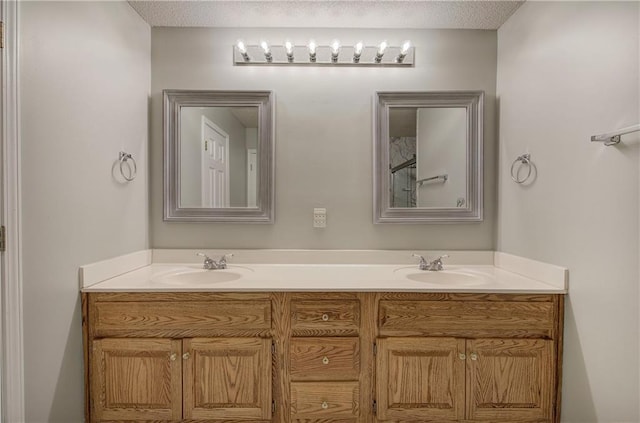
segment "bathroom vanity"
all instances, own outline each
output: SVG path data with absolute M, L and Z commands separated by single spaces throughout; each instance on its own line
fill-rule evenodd
M 457 286 L 454 279 L 464 280 L 462 271 L 441 273 L 450 288 L 430 289 L 388 281 L 384 291 L 373 280 L 367 290 L 366 280 L 359 280 L 360 290 L 348 285 L 338 289 L 328 281 L 323 291 L 288 283 L 285 270 L 281 285 L 273 284 L 251 289 L 246 286 L 262 271 L 256 265 L 243 280 L 220 282 L 207 288 L 152 286 L 152 279 L 126 290 L 127 282 L 146 278 L 134 273 L 82 290 L 86 380 L 87 422 L 123 421 L 310 422 L 350 423 L 384 421 L 396 422 L 445 421 L 559 422 L 564 290 L 540 284 L 513 290 Z M 386 277 L 380 268 L 374 269 L 382 280 Z M 304 266 L 297 266 L 295 272 L 304 272 Z

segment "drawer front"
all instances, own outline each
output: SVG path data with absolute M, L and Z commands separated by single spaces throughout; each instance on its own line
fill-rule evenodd
M 359 416 L 359 386 L 358 382 L 299 382 L 291 384 L 291 415 L 293 419 L 334 418 L 353 418 Z
M 476 301 L 380 301 L 378 325 L 382 335 L 396 335 L 464 336 L 475 337 L 480 336 L 553 337 L 554 306 L 552 302 Z
M 291 379 L 300 381 L 305 380 L 358 380 L 360 368 L 359 338 L 292 338 L 291 343 L 290 355 L 291 361 Z
M 360 312 L 359 301 L 353 300 L 334 301 L 324 300 L 319 301 L 292 301 L 291 306 L 291 324 L 294 335 L 349 334 L 357 334 L 360 320 Z
M 92 317 L 96 334 L 102 334 L 120 330 L 150 330 L 157 329 L 170 330 L 225 329 L 239 330 L 246 329 L 269 329 L 271 325 L 271 303 L 267 300 L 254 300 L 251 301 L 179 301 L 167 303 L 157 302 L 110 302 L 96 303 L 94 313 Z

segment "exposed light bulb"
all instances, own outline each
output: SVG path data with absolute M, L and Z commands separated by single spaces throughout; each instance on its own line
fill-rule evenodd
M 359 63 L 360 59 L 364 46 L 362 41 L 360 41 L 355 44 L 354 49 L 353 63 Z
M 238 40 L 236 45 L 238 49 L 241 54 L 246 54 L 247 52 L 246 46 L 243 40 Z
M 331 59 L 332 63 L 337 63 L 341 45 L 339 39 L 338 41 L 337 39 L 332 42 L 330 47 L 331 49 Z
M 267 42 L 265 41 L 261 41 L 260 45 L 263 50 L 265 54 L 265 55 L 270 54 L 270 48 Z
M 376 53 L 375 61 L 376 63 L 380 63 L 387 47 L 388 45 L 386 40 L 384 41 L 383 41 L 379 44 L 378 49 Z
M 294 59 L 293 52 L 293 45 L 290 40 L 286 40 L 284 44 L 286 55 L 287 55 L 287 59 L 289 63 L 293 63 Z
M 248 55 L 246 46 L 243 40 L 238 40 L 236 44 L 236 46 L 238 49 L 238 50 L 242 56 L 244 61 L 247 62 L 251 59 L 249 57 Z
M 268 44 L 266 41 L 261 41 L 260 45 L 264 52 L 264 55 L 267 62 L 271 62 L 272 61 L 272 57 L 269 45 Z
M 317 45 L 315 41 L 314 40 L 310 40 L 308 44 L 310 62 L 316 62 L 316 53 Z
M 399 55 L 395 58 L 397 63 L 402 63 L 404 60 L 411 46 L 410 40 L 406 40 L 402 45 Z
M 357 56 L 361 55 L 362 51 L 363 51 L 364 45 L 362 41 L 360 41 L 356 43 L 354 47 L 354 54 L 359 55 Z
M 409 50 L 411 46 L 411 42 L 408 40 L 406 40 L 402 45 L 400 54 L 405 55 L 406 55 Z
M 287 55 L 291 55 L 293 52 L 293 44 L 288 40 L 286 41 L 285 41 L 284 45 L 286 52 Z

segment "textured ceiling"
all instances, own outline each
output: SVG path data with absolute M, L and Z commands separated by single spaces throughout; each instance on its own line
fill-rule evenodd
M 130 5 L 152 26 L 227 27 L 270 27 L 275 28 L 298 27 L 329 28 L 400 28 L 409 29 L 438 28 L 473 29 L 498 29 L 524 1 L 486 1 L 482 0 L 462 1 L 434 1 L 430 0 L 396 1 L 363 0 L 355 1 L 270 1 L 248 1 L 244 0 L 226 1 L 208 0 L 173 1 L 157 0 L 145 1 L 129 0 Z

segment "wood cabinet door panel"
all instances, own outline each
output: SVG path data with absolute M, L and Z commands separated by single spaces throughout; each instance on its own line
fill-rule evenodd
M 183 355 L 184 371 L 184 415 L 185 419 L 256 420 L 266 420 L 271 418 L 271 390 L 272 382 L 271 339 L 251 338 L 196 338 L 184 340 L 183 350 L 187 355 Z
M 292 380 L 358 380 L 360 369 L 360 357 L 359 338 L 348 338 L 291 338 L 291 365 L 290 372 Z
M 295 382 L 291 384 L 291 417 L 294 419 L 304 419 L 330 421 L 334 419 L 354 418 L 359 416 L 359 396 L 360 391 L 358 382 Z
M 552 419 L 552 395 L 554 391 L 553 366 L 553 342 L 548 340 L 487 339 L 467 340 L 467 392 L 468 400 L 467 419 L 477 420 L 506 421 L 512 422 L 548 420 Z
M 162 339 L 99 339 L 93 341 L 92 366 L 92 421 L 117 420 L 174 420 L 182 418 L 182 395 L 181 364 L 179 358 L 181 351 L 181 344 L 180 340 Z
M 464 418 L 464 385 L 465 371 L 464 360 L 465 340 L 450 338 L 384 338 L 377 341 L 377 387 L 378 419 L 383 420 L 406 421 L 456 420 Z

